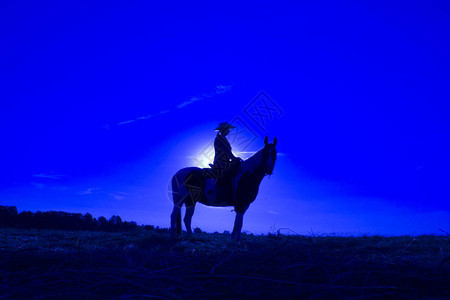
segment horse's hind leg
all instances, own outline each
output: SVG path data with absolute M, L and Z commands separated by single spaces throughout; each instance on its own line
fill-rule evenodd
M 174 207 L 171 216 L 171 222 L 170 231 L 171 239 L 174 240 L 176 239 L 178 235 L 181 235 L 181 208 L 185 202 L 186 196 L 186 192 L 183 192 L 183 186 L 184 184 L 182 179 L 182 174 L 177 173 L 172 179 L 172 192 Z
M 181 232 L 181 207 L 179 207 L 176 205 L 175 204 L 171 215 L 171 230 L 170 228 L 171 238 L 174 241 Z
M 184 221 L 186 228 L 188 236 L 190 236 L 192 235 L 191 222 L 192 218 L 195 208 L 195 204 L 194 204 L 190 206 L 186 205 L 186 211 L 184 219 Z

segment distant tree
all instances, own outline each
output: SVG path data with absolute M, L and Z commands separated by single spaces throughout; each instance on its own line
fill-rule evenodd
M 47 212 L 38 211 L 34 213 L 29 211 L 23 211 L 18 214 L 16 206 L 0 206 L 0 227 L 6 227 L 47 229 L 74 230 L 83 230 L 120 231 L 128 231 L 135 230 L 138 228 L 144 228 L 147 230 L 152 230 L 156 229 L 152 225 L 138 226 L 136 222 L 123 221 L 121 217 L 117 215 L 113 215 L 109 220 L 102 216 L 96 219 L 89 213 L 82 214 L 80 213 L 71 213 L 59 211 L 45 211 Z
M 46 227 L 45 220 L 46 222 L 43 212 L 39 211 L 38 211 L 33 214 L 33 216 L 32 227 L 40 229 L 42 228 L 46 228 L 45 225 Z
M 98 218 L 99 229 L 103 231 L 107 231 L 108 223 L 107 219 L 104 217 L 102 216 Z
M 69 219 L 71 224 L 71 230 L 79 230 L 83 229 L 83 215 L 80 213 L 70 213 Z
M 17 208 L 14 206 L 0 206 L 0 226 L 5 227 L 14 227 L 16 224 L 18 214 L 17 212 Z
M 138 227 L 137 223 L 133 221 L 129 222 L 128 221 L 124 221 L 122 226 L 122 230 L 125 231 L 130 231 L 134 230 Z
M 110 218 L 109 222 L 114 226 L 115 226 L 119 225 L 123 223 L 121 217 L 116 215 L 114 215 Z
M 120 216 L 114 215 L 110 218 L 109 223 L 111 230 L 118 231 L 122 230 L 123 224 L 123 222 Z
M 97 220 L 93 218 L 93 216 L 89 213 L 87 213 L 83 215 L 82 220 L 83 221 L 82 228 L 85 230 L 96 230 Z
M 144 225 L 142 226 L 145 230 L 150 231 L 156 230 L 154 229 L 156 228 L 152 225 Z
M 28 211 L 22 211 L 18 216 L 17 220 L 17 224 L 19 228 L 33 228 L 34 226 L 33 221 L 34 215 L 32 212 Z

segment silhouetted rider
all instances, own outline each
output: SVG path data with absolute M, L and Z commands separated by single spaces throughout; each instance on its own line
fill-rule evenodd
M 214 143 L 215 154 L 213 167 L 219 172 L 223 172 L 229 170 L 234 162 L 241 160 L 233 155 L 231 146 L 229 142 L 226 137 L 229 133 L 231 129 L 236 128 L 227 122 L 222 122 L 216 129 L 214 129 L 218 131 Z
M 231 192 L 231 180 L 234 175 L 236 175 L 241 159 L 233 155 L 231 146 L 229 142 L 226 137 L 229 133 L 231 129 L 236 128 L 227 122 L 222 122 L 216 129 L 218 132 L 215 139 L 214 143 L 215 153 L 214 162 L 212 166 L 218 178 L 217 186 L 218 186 L 228 192 Z

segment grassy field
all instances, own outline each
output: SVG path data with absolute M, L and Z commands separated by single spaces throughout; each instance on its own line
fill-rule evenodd
M 166 230 L 139 231 L 123 233 L 112 233 L 79 231 L 23 230 L 2 228 L 0 232 L 0 298 L 114 298 L 124 299 L 159 298 L 262 298 L 339 299 L 450 299 L 450 237 L 445 236 L 357 237 L 327 237 L 275 235 L 263 236 L 243 235 L 241 243 L 230 241 L 228 234 L 196 233 L 192 239 L 183 238 L 172 244 Z

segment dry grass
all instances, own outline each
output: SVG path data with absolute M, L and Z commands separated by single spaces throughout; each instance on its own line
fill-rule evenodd
M 244 235 L 241 242 L 232 242 L 226 234 L 197 233 L 192 239 L 181 239 L 176 244 L 169 241 L 168 233 L 163 230 L 129 232 L 124 233 L 81 232 L 34 230 L 0 229 L 0 296 L 8 298 L 66 297 L 81 298 L 196 298 L 200 297 L 221 298 L 273 298 L 278 297 L 350 299 L 391 299 L 450 298 L 450 238 L 445 236 L 359 237 L 317 237 L 276 235 L 262 236 Z

